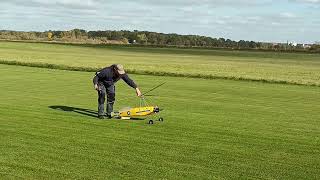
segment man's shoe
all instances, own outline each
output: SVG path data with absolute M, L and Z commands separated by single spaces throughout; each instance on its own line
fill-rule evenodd
M 112 119 L 112 116 L 110 115 L 106 115 L 107 120 L 108 119 Z
M 98 115 L 98 118 L 101 119 L 105 119 L 105 116 L 101 115 Z

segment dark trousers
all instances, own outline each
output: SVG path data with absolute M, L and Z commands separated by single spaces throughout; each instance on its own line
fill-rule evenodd
M 97 85 L 99 86 L 98 97 L 98 115 L 105 115 L 104 111 L 105 97 L 107 96 L 106 110 L 106 114 L 109 115 L 111 115 L 111 112 L 113 112 L 113 107 L 115 100 L 115 87 L 114 85 L 106 86 L 104 84 L 100 83 Z

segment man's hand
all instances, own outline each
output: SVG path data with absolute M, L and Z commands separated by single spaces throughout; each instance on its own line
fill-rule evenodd
M 95 90 L 99 91 L 99 87 L 98 84 L 95 84 L 94 87 Z
M 142 94 L 139 88 L 136 88 L 136 93 L 139 98 L 140 96 L 141 98 Z

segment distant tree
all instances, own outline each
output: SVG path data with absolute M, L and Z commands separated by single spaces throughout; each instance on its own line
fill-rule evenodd
M 47 35 L 49 41 L 51 41 L 53 37 L 53 33 L 52 32 L 48 32 Z
M 320 52 L 320 45 L 315 44 L 306 46 L 302 44 L 296 46 L 291 44 L 283 43 L 270 43 L 250 41 L 241 40 L 237 42 L 230 39 L 208 37 L 196 35 L 181 35 L 173 33 L 169 34 L 136 30 L 132 31 L 123 30 L 119 31 L 112 31 L 108 30 L 104 31 L 87 31 L 80 29 L 75 29 L 67 31 L 56 31 L 34 32 L 12 31 L 0 30 L 0 39 L 17 40 L 36 40 L 40 41 L 47 40 L 53 40 L 69 42 L 79 42 L 100 44 L 113 43 L 125 43 L 123 44 L 134 43 L 162 46 L 172 46 L 195 47 L 221 48 L 254 49 L 258 49 L 278 51 L 278 50 L 285 51 L 305 51 Z
M 225 46 L 228 47 L 233 47 L 234 45 L 232 40 L 228 39 L 225 41 Z
M 129 40 L 127 38 L 123 38 L 121 41 L 123 42 L 121 43 L 128 44 L 129 44 Z
M 157 33 L 148 33 L 147 37 L 148 41 L 148 43 L 155 45 L 158 44 L 158 38 L 156 37 L 158 37 Z
M 147 44 L 148 40 L 147 36 L 145 35 L 147 34 L 142 33 L 144 34 L 138 34 L 137 37 L 138 38 L 137 41 L 139 44 Z
M 313 44 L 310 48 L 311 51 L 315 51 L 320 52 L 320 45 L 316 44 Z
M 257 43 L 253 41 L 250 41 L 248 44 L 249 48 L 255 49 L 256 47 L 257 49 Z
M 240 40 L 238 43 L 238 47 L 241 49 L 248 49 L 250 45 L 249 46 L 250 43 L 249 42 L 244 40 Z

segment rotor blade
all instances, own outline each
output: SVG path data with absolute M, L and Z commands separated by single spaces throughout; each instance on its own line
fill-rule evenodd
M 163 82 L 165 83 L 162 83 L 158 85 L 146 92 L 142 94 L 142 96 L 147 95 L 145 94 L 149 93 L 154 90 L 165 84 L 167 82 Z
M 157 95 L 153 95 L 149 94 L 150 95 L 143 95 L 146 97 L 152 97 Z

